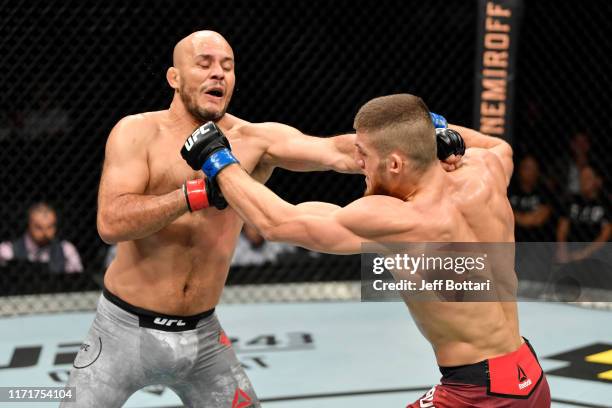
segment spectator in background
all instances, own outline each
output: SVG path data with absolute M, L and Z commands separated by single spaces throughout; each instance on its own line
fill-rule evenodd
M 611 231 L 609 220 L 609 203 L 605 195 L 600 193 L 602 181 L 593 167 L 587 166 L 580 171 L 580 194 L 571 196 L 563 214 L 558 223 L 557 232 L 557 242 L 582 242 L 589 243 L 576 250 L 568 251 L 566 244 L 559 247 L 559 260 L 563 262 L 580 261 L 588 258 L 609 240 Z
M 541 182 L 540 175 L 539 165 L 536 159 L 532 155 L 528 155 L 521 160 L 518 167 L 517 178 L 510 187 L 509 198 L 515 217 L 515 241 L 550 241 L 554 239 L 554 226 L 552 222 L 552 208 L 549 201 L 550 193 Z
M 565 168 L 566 174 L 566 186 L 567 192 L 571 195 L 575 195 L 580 194 L 581 190 L 580 182 L 582 169 L 590 165 L 590 155 L 591 145 L 589 135 L 583 131 L 579 131 L 574 134 L 570 142 L 571 150 L 571 157 Z
M 261 265 L 267 262 L 276 262 L 279 255 L 292 253 L 296 252 L 297 248 L 288 244 L 279 242 L 270 242 L 265 240 L 258 232 L 255 228 L 250 225 L 245 223 L 241 232 L 231 264 L 233 266 Z
M 0 247 L 0 264 L 12 260 L 18 260 L 48 264 L 50 271 L 54 273 L 67 273 L 82 272 L 83 268 L 79 254 L 74 245 L 67 241 L 57 239 L 56 234 L 57 217 L 55 211 L 46 203 L 41 202 L 31 206 L 28 211 L 28 224 L 26 232 L 19 238 L 13 241 L 1 242 Z

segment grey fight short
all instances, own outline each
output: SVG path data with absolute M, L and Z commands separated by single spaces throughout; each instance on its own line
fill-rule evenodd
M 75 359 L 67 386 L 76 388 L 76 402 L 62 402 L 60 407 L 99 408 L 110 408 L 121 407 L 131 394 L 148 385 L 165 385 L 174 391 L 187 407 L 210 408 L 247 408 L 260 406 L 252 386 L 239 361 L 213 310 L 187 317 L 164 315 L 142 309 L 128 304 L 105 289 L 99 301 L 94 322 Z

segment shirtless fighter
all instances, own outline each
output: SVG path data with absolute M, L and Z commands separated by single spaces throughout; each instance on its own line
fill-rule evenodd
M 453 127 L 461 133 L 468 148 L 458 170 L 446 173 L 436 159 L 436 145 L 433 126 L 427 108 L 420 98 L 404 94 L 373 99 L 361 108 L 354 120 L 356 161 L 365 175 L 367 187 L 364 197 L 342 208 L 326 203 L 314 202 L 291 205 L 251 178 L 237 163 L 221 131 L 212 129 L 192 145 L 186 145 L 181 153 L 191 166 L 203 169 L 208 178 L 217 182 L 225 198 L 243 219 L 255 226 L 266 239 L 293 243 L 316 251 L 339 254 L 360 253 L 362 242 L 513 242 L 513 216 L 506 192 L 513 168 L 511 147 L 500 139 L 483 135 L 473 130 Z M 440 383 L 410 407 L 550 407 L 549 387 L 532 348 L 519 334 L 516 302 L 408 302 L 408 307 L 422 332 L 432 345 L 443 376 Z
M 232 209 L 222 210 L 227 204 L 203 178 L 203 174 L 188 167 L 178 154 L 186 136 L 204 122 L 213 121 L 232 138 L 234 152 L 255 179 L 264 183 L 276 165 L 296 171 L 332 170 L 356 173 L 360 171 L 352 158 L 353 135 L 326 138 L 308 137 L 291 127 L 280 124 L 251 124 L 226 112 L 235 84 L 233 50 L 219 33 L 204 31 L 191 34 L 176 45 L 173 55 L 173 66 L 167 70 L 167 81 L 175 92 L 169 109 L 129 116 L 119 121 L 108 138 L 99 194 L 97 223 L 100 236 L 109 244 L 117 243 L 117 256 L 106 272 L 103 292 L 93 324 L 75 360 L 68 386 L 77 386 L 77 401 L 63 406 L 118 408 L 138 389 L 151 384 L 164 384 L 173 389 L 188 407 L 231 408 L 259 406 L 256 395 L 214 313 L 228 273 L 230 262 L 243 222 Z

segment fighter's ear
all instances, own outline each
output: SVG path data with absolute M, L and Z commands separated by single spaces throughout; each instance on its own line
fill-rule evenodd
M 398 174 L 401 172 L 404 164 L 404 161 L 401 156 L 397 153 L 393 152 L 394 153 L 389 154 L 386 160 L 387 162 L 387 168 L 391 173 Z
M 173 89 L 178 90 L 180 86 L 180 75 L 178 70 L 174 67 L 171 67 L 167 69 L 166 78 L 169 84 Z

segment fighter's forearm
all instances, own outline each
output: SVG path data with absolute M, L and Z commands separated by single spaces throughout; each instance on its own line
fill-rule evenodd
M 506 143 L 504 140 L 499 138 L 485 135 L 475 130 L 456 125 L 449 124 L 449 128 L 453 129 L 460 133 L 464 141 L 467 148 L 474 147 L 479 148 L 490 149 L 495 147 Z
M 188 211 L 184 194 L 180 188 L 164 195 L 158 196 L 135 194 L 126 194 L 115 198 L 109 203 L 100 204 L 97 216 L 97 225 L 99 234 L 104 241 L 110 244 L 123 241 L 145 238 L 160 230 Z
M 255 227 L 266 239 L 270 239 L 271 232 L 285 220 L 290 218 L 292 214 L 298 212 L 296 206 L 286 202 L 279 197 L 266 187 L 252 179 L 244 170 L 237 165 L 231 165 L 218 174 L 216 178 L 218 184 L 225 198 L 231 207 L 246 221 Z

